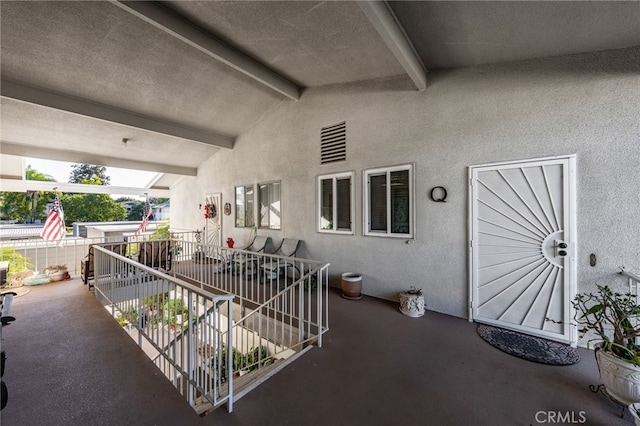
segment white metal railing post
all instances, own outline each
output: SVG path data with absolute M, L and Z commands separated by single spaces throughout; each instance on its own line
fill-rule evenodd
M 228 388 L 228 394 L 227 409 L 229 413 L 233 411 L 234 394 L 233 391 L 233 383 L 234 379 L 233 374 L 233 325 L 233 318 L 232 301 L 233 299 L 228 296 L 222 300 L 226 299 L 227 313 L 227 349 L 227 366 Z
M 621 265 L 620 270 L 620 274 L 628 278 L 629 292 L 631 295 L 635 296 L 635 302 L 637 305 L 640 298 L 639 290 L 640 280 L 640 275 L 636 274 L 626 271 L 625 267 Z M 636 344 L 640 344 L 640 337 L 636 337 L 635 342 Z M 634 321 L 633 325 L 636 326 L 638 319 L 634 317 L 633 321 Z
M 192 333 L 193 335 L 192 327 L 187 328 L 187 361 L 188 383 L 188 401 L 191 406 L 195 405 L 194 404 L 195 398 L 195 392 L 194 388 L 193 383 L 195 379 L 193 369 L 194 361 L 194 357 L 197 352 L 197 348 L 194 352 L 193 348 L 193 344 L 198 339 L 192 339 Z M 192 296 L 193 294 L 190 290 L 187 297 L 189 310 L 193 305 L 193 301 Z
M 146 321 L 145 317 L 144 308 L 142 301 L 140 275 L 134 277 L 134 280 L 137 281 L 135 288 L 136 290 L 137 308 L 138 334 L 137 332 L 138 341 L 138 345 L 142 348 L 143 344 L 142 337 L 142 330 L 146 325 Z
M 640 275 L 636 274 L 626 271 L 625 267 L 621 265 L 620 270 L 620 274 L 628 278 L 629 290 L 630 293 L 635 295 L 637 299 L 639 295 L 638 292 L 638 286 L 640 283 Z

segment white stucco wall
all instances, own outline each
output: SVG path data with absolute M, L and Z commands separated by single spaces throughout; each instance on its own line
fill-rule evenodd
M 306 89 L 298 102 L 284 101 L 238 138 L 233 151 L 221 151 L 202 165 L 197 178 L 186 178 L 172 188 L 172 204 L 181 206 L 172 216 L 172 227 L 190 229 L 202 228 L 204 221 L 198 207 L 207 193 L 222 192 L 222 202 L 234 203 L 234 186 L 276 180 L 282 180 L 282 231 L 258 231 L 279 241 L 284 237 L 303 238 L 302 256 L 330 262 L 333 277 L 345 271 L 362 272 L 365 294 L 396 300 L 398 291 L 414 286 L 424 289 L 428 309 L 463 317 L 467 317 L 468 289 L 468 169 L 469 165 L 570 154 L 577 154 L 578 185 L 578 279 L 580 291 L 616 276 L 618 266 L 624 264 L 631 270 L 640 273 L 640 48 L 626 50 L 431 73 L 426 91 L 414 91 L 404 77 L 354 84 Z M 417 224 L 414 244 L 399 239 L 362 236 L 362 173 L 363 169 L 415 162 Z M 356 170 L 356 236 L 318 234 L 315 230 L 315 177 L 320 174 Z M 347 162 L 320 165 L 319 128 L 345 120 L 347 124 Z M 223 217 L 223 241 L 229 236 L 242 243 L 247 239 L 249 229 L 235 229 L 233 215 Z M 449 196 L 446 203 L 434 203 L 428 196 L 433 186 L 446 186 Z M 589 266 L 590 253 L 598 255 L 597 266 Z

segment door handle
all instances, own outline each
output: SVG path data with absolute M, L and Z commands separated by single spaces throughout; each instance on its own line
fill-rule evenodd
M 555 240 L 554 242 L 555 256 L 558 257 L 563 257 L 567 255 L 568 254 L 567 247 L 568 249 L 568 245 L 565 241 Z

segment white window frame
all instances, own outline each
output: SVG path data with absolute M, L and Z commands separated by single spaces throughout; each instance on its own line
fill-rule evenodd
M 355 231 L 354 221 L 355 217 L 355 172 L 352 171 L 336 173 L 317 176 L 317 232 L 321 233 L 353 235 Z M 348 177 L 350 181 L 350 222 L 349 229 L 338 229 L 337 217 L 338 213 L 337 186 L 337 181 Z M 332 216 L 334 219 L 332 229 L 322 229 L 322 182 L 326 180 L 332 180 L 333 210 Z
M 240 185 L 234 186 L 234 208 L 235 212 L 234 221 L 234 226 L 237 228 L 254 228 L 256 219 L 255 213 L 256 195 L 256 187 L 252 184 L 250 185 Z M 253 222 L 252 224 L 247 224 L 247 213 L 249 210 L 247 207 L 247 189 L 253 189 L 253 198 L 252 202 L 251 211 Z M 243 188 L 243 204 L 244 212 L 238 212 L 237 193 L 237 188 Z M 244 225 L 239 227 L 238 222 L 238 217 L 239 213 L 242 213 L 244 218 L 243 221 Z
M 277 180 L 271 181 L 258 183 L 256 187 L 257 203 L 256 202 L 257 209 L 257 213 L 256 220 L 258 228 L 263 229 L 278 230 L 282 230 L 282 186 L 281 181 Z M 278 186 L 279 206 L 280 207 L 277 226 L 275 224 L 271 219 L 271 214 L 269 211 L 269 223 L 266 227 L 262 225 L 262 215 L 261 208 L 263 201 L 261 195 L 261 187 L 265 185 L 269 187 L 275 184 L 279 185 Z M 269 194 L 272 192 L 268 189 L 267 193 Z M 269 205 L 271 205 L 271 200 L 269 200 Z
M 415 193 L 414 174 L 415 163 L 363 170 L 363 234 L 366 236 L 372 236 L 411 239 L 415 238 Z M 386 175 L 387 182 L 389 183 L 391 172 L 408 170 L 409 196 L 409 210 L 408 214 L 409 226 L 409 233 L 397 233 L 391 232 L 391 223 L 392 217 L 391 212 L 392 204 L 390 187 L 387 185 L 386 196 L 386 206 L 387 210 L 386 215 L 387 220 L 386 231 L 375 230 L 371 230 L 370 219 L 371 215 L 370 196 L 369 198 L 370 176 Z

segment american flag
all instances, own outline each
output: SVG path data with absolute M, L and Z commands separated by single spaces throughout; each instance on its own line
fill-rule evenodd
M 149 222 L 149 219 L 152 213 L 152 209 L 148 201 L 146 201 L 143 213 L 144 216 L 142 222 L 136 231 L 135 234 L 136 237 L 139 236 L 145 232 Z M 147 211 L 145 215 L 144 211 Z
M 54 201 L 53 207 L 49 212 L 46 219 L 44 227 L 40 235 L 44 240 L 51 241 L 55 241 L 58 246 L 62 247 L 64 244 L 63 240 L 66 234 L 63 210 L 58 195 L 56 195 Z

